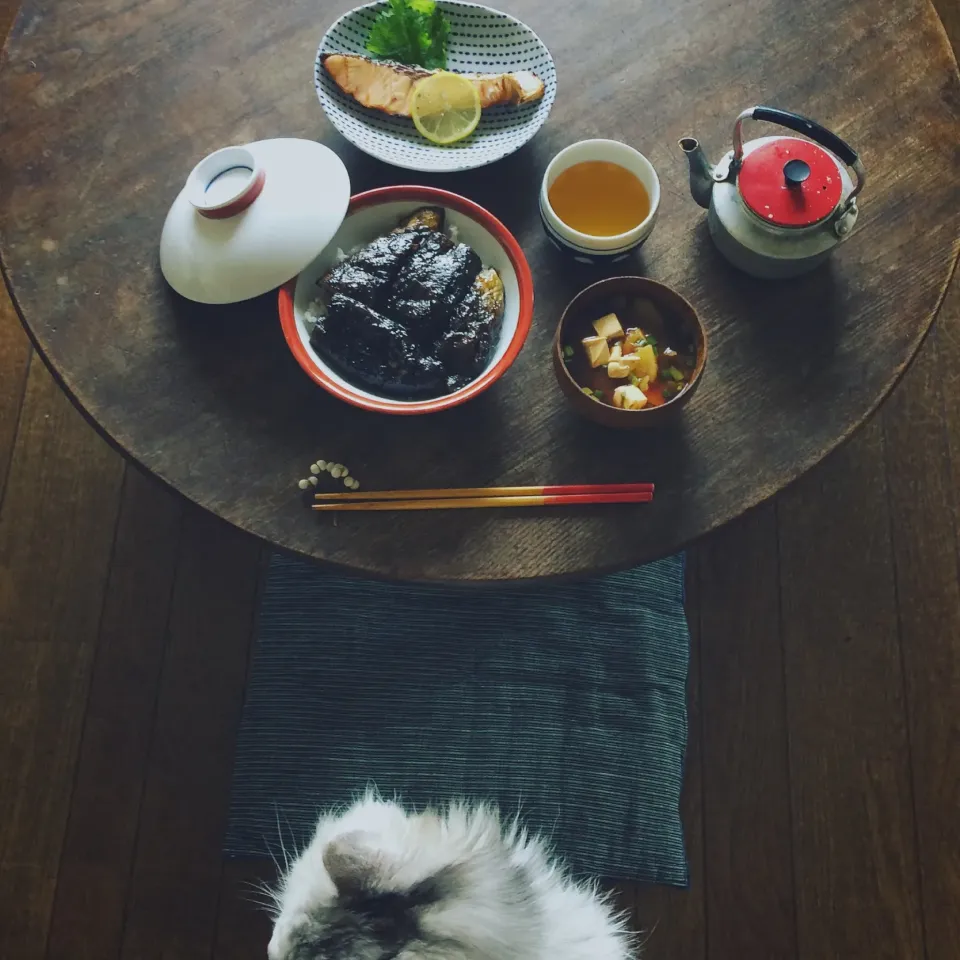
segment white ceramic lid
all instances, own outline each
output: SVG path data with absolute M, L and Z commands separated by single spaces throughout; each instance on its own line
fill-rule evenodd
M 282 138 L 254 142 L 241 147 L 228 147 L 210 154 L 194 168 L 168 214 L 161 234 L 160 269 L 172 288 L 190 300 L 211 304 L 233 303 L 261 295 L 292 279 L 322 251 L 342 224 L 349 203 L 350 185 L 347 170 L 337 155 L 323 145 L 309 140 Z

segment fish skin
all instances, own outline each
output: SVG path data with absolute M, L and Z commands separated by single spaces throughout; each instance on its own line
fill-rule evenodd
M 388 61 L 377 61 L 361 55 L 329 53 L 321 55 L 321 64 L 339 88 L 362 105 L 394 116 L 411 117 L 410 105 L 414 86 L 418 81 L 432 74 L 445 71 L 429 70 Z M 542 80 L 529 70 L 512 73 L 492 74 L 461 74 L 471 80 L 477 88 L 482 109 L 502 104 L 520 105 L 541 99 L 545 93 Z
M 394 229 L 393 233 L 400 233 L 414 230 L 421 228 L 436 231 L 442 231 L 445 219 L 445 211 L 440 207 L 422 207 L 414 212 L 410 217 Z
M 505 301 L 505 292 L 502 279 L 494 268 L 487 268 L 479 273 L 474 281 L 478 296 L 481 300 L 482 310 L 493 320 L 498 320 L 504 311 Z

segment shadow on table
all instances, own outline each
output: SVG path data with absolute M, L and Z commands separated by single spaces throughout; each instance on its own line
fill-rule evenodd
M 860 336 L 851 336 L 854 319 L 848 305 L 857 302 L 855 293 L 847 289 L 848 279 L 830 260 L 804 276 L 766 281 L 746 275 L 729 264 L 715 248 L 704 219 L 697 227 L 695 248 L 701 269 L 699 284 L 704 292 L 709 290 L 710 316 L 703 316 L 711 337 L 710 361 L 724 397 L 730 402 L 756 404 L 780 411 L 779 421 L 784 430 L 810 431 L 822 425 L 808 420 L 806 413 L 830 404 L 830 397 L 840 398 L 858 376 L 862 353 Z
M 211 305 L 196 303 L 186 299 L 167 287 L 169 314 L 173 317 L 178 340 L 185 348 L 185 353 L 196 365 L 197 371 L 227 391 L 232 398 L 242 402 L 244 391 L 252 384 L 263 386 L 262 377 L 271 371 L 275 378 L 277 364 L 282 357 L 292 360 L 284 343 L 279 321 L 276 291 L 236 304 Z
M 431 173 L 394 168 L 362 152 L 340 136 L 326 142 L 342 159 L 350 172 L 351 194 L 391 185 L 413 184 L 447 190 L 464 196 L 488 210 L 504 223 L 518 237 L 537 215 L 538 190 L 545 164 L 537 155 L 531 142 L 513 154 L 485 167 L 457 173 Z
M 740 324 L 740 331 L 759 353 L 774 361 L 786 361 L 796 357 L 799 352 L 825 359 L 833 354 L 843 329 L 845 318 L 839 304 L 844 300 L 842 281 L 834 270 L 832 259 L 804 276 L 767 281 L 752 277 L 731 266 L 721 255 L 710 237 L 705 217 L 696 227 L 696 252 L 706 274 L 704 281 Z
M 169 304 L 186 357 L 192 362 L 197 379 L 203 381 L 208 407 L 226 420 L 243 422 L 248 436 L 256 436 L 265 455 L 301 449 L 325 456 L 324 443 L 333 443 L 330 455 L 359 469 L 370 464 L 391 463 L 391 483 L 420 487 L 430 471 L 441 477 L 452 459 L 457 459 L 457 472 L 466 477 L 495 478 L 511 466 L 505 461 L 504 444 L 511 425 L 521 415 L 500 391 L 488 391 L 460 407 L 427 417 L 405 417 L 371 413 L 343 403 L 318 387 L 301 369 L 284 343 L 277 312 L 276 291 L 240 304 L 217 306 L 195 304 L 169 291 Z

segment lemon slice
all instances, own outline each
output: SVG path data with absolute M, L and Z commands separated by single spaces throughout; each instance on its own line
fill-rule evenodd
M 415 126 L 422 136 L 438 145 L 449 145 L 464 139 L 474 131 L 481 117 L 481 105 L 478 91 L 474 84 L 464 76 L 450 72 L 439 72 L 427 77 L 417 83 L 412 94 L 411 113 Z

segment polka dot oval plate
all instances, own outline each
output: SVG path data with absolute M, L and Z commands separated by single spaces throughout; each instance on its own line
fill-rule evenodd
M 316 89 L 323 108 L 334 127 L 358 149 L 389 164 L 403 168 L 425 172 L 457 172 L 481 167 L 515 152 L 535 135 L 548 117 L 556 92 L 556 70 L 550 52 L 533 30 L 514 18 L 485 6 L 454 0 L 438 0 L 438 5 L 450 23 L 448 46 L 448 69 L 456 72 L 494 74 L 531 70 L 545 85 L 542 99 L 521 106 L 503 105 L 485 109 L 476 130 L 465 140 L 449 146 L 435 146 L 420 135 L 409 118 L 392 116 L 364 107 L 339 89 L 322 65 L 321 56 L 329 52 L 370 56 L 364 45 L 376 16 L 387 5 L 380 1 L 356 8 L 332 24 L 319 45 L 314 71 Z

